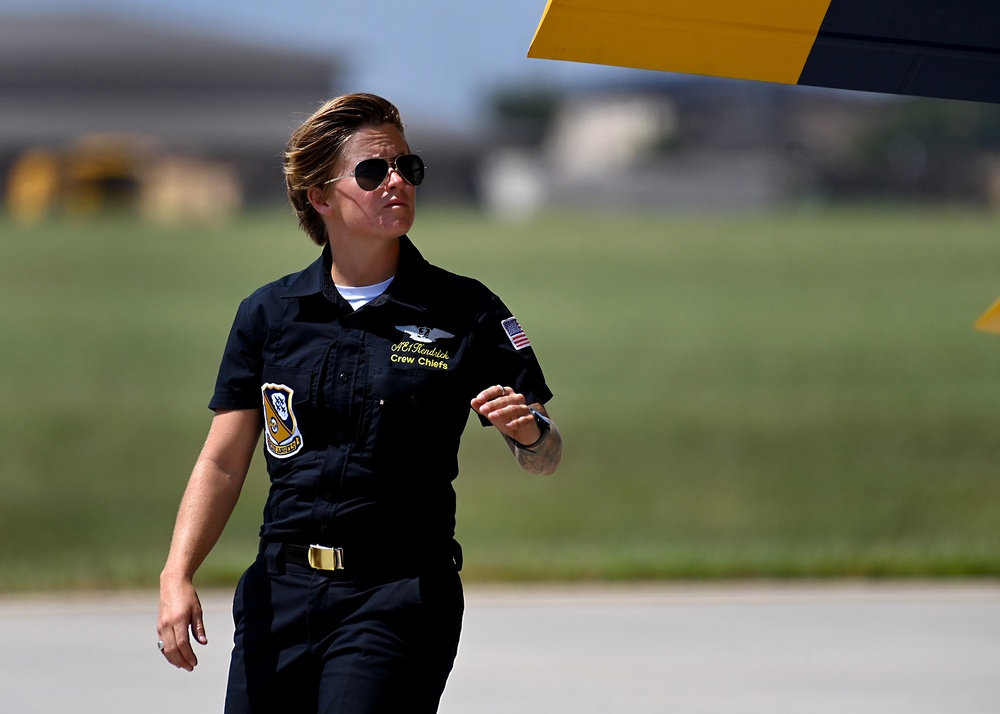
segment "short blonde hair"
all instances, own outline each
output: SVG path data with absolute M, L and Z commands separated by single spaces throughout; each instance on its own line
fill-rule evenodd
M 311 204 L 307 195 L 309 188 L 322 185 L 329 177 L 329 173 L 347 141 L 359 128 L 391 124 L 403 135 L 404 127 L 397 108 L 390 102 L 374 94 L 357 93 L 339 96 L 328 101 L 291 134 L 284 156 L 284 173 L 288 197 L 297 215 L 300 226 L 317 245 L 326 245 L 328 238 L 322 218 Z

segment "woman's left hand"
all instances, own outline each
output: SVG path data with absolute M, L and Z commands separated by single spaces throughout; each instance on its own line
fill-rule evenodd
M 541 431 L 523 395 L 515 392 L 513 388 L 497 385 L 483 390 L 472 400 L 471 405 L 474 410 L 488 419 L 504 435 L 521 444 L 532 444 L 540 438 Z

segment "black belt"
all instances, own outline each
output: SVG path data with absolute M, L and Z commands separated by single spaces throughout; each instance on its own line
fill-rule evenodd
M 386 574 L 395 573 L 404 574 L 446 569 L 462 570 L 462 554 L 460 546 L 453 541 L 450 554 L 437 550 L 403 554 L 397 551 L 361 551 L 343 548 L 280 543 L 278 553 L 285 563 L 330 572 L 342 572 L 352 574 Z

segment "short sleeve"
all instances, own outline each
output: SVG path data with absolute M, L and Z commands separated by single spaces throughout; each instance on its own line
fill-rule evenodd
M 503 303 L 500 299 L 495 297 L 490 309 L 480 316 L 478 330 L 475 341 L 478 365 L 475 373 L 479 384 L 475 386 L 477 392 L 496 384 L 510 386 L 525 396 L 527 403 L 547 403 L 553 396 L 546 382 L 527 333 L 519 321 Z M 489 421 L 480 415 L 480 419 L 484 425 L 489 425 Z
M 261 404 L 262 364 L 262 338 L 265 331 L 262 326 L 254 325 L 249 299 L 242 302 L 233 323 L 227 342 L 218 374 L 214 393 L 209 405 L 211 410 L 226 409 L 250 409 L 259 408 Z

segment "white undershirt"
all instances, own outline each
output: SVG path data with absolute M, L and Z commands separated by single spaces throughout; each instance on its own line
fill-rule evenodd
M 352 287 L 354 286 L 348 286 L 334 285 L 338 292 L 344 299 L 348 301 L 354 310 L 358 310 L 369 302 L 383 293 L 389 286 L 393 280 L 394 276 L 387 280 L 373 285 Z

